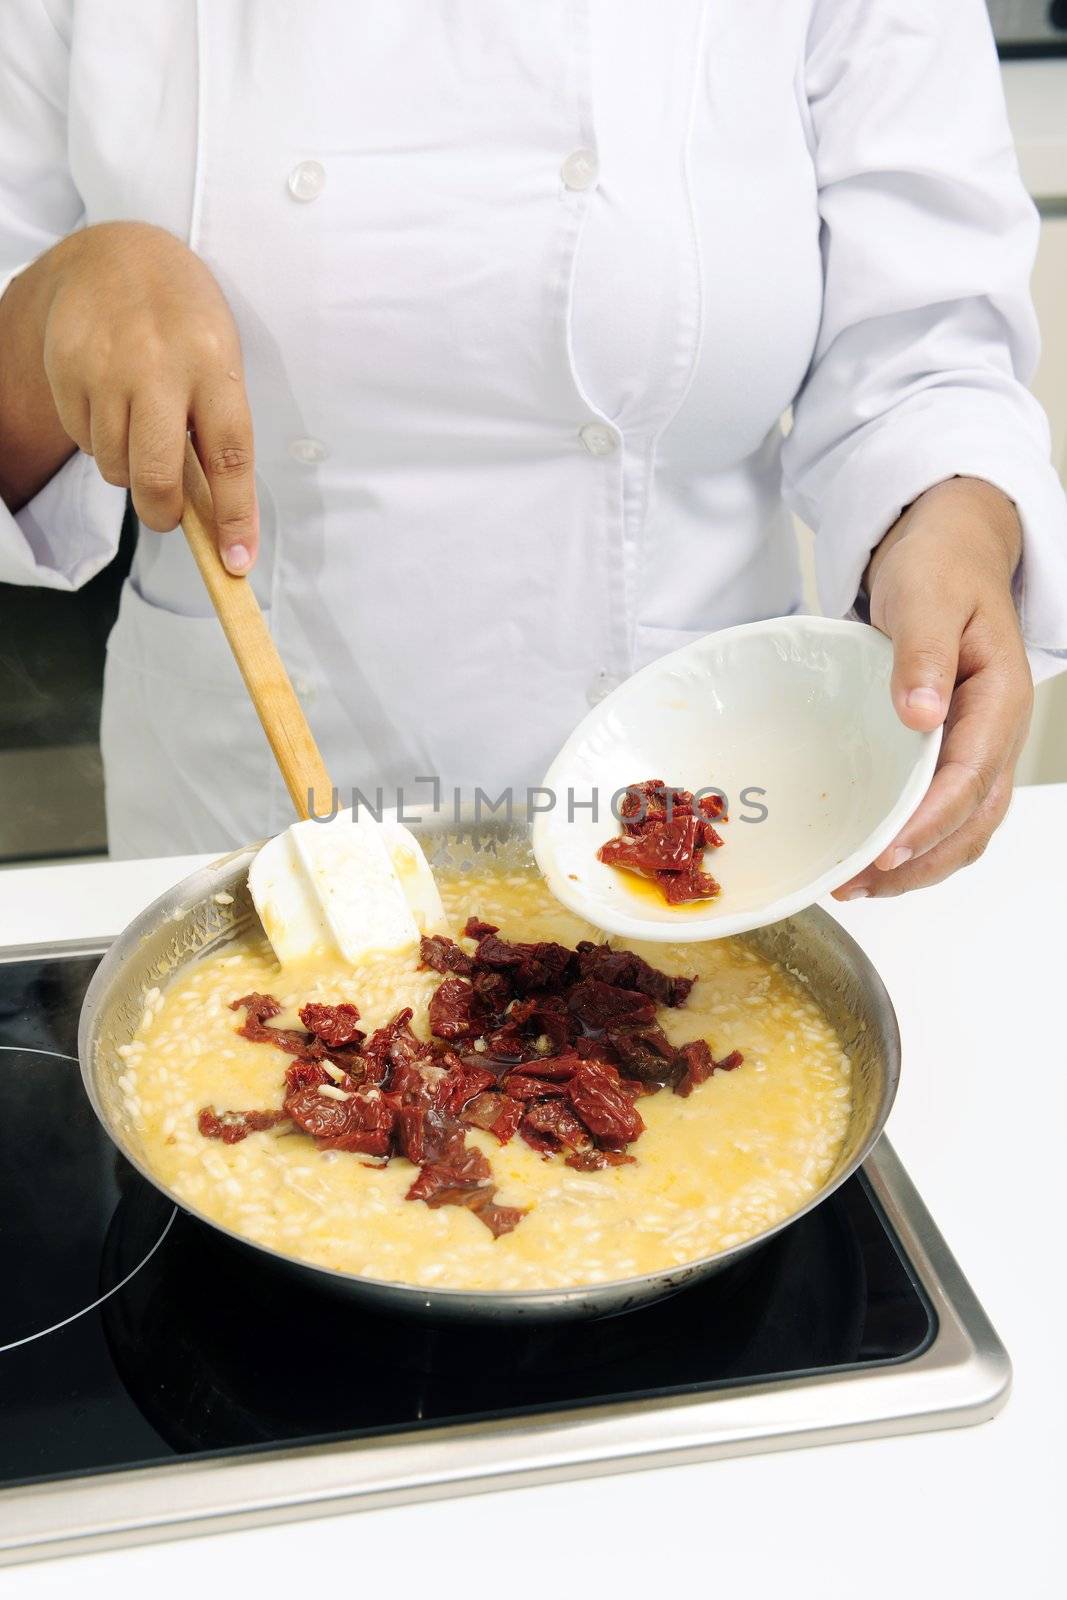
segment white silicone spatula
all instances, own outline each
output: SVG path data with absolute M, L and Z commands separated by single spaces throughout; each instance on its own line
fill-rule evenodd
M 333 815 L 334 789 L 303 711 L 247 579 L 228 574 L 218 554 L 210 495 L 197 457 L 189 443 L 185 459 L 183 530 L 301 821 L 263 845 L 250 870 L 248 887 L 278 959 L 286 965 L 336 952 L 353 965 L 377 950 L 400 950 L 417 945 L 421 934 L 448 930 L 433 873 L 414 835 L 405 827 L 340 814 L 329 824 L 312 819 Z

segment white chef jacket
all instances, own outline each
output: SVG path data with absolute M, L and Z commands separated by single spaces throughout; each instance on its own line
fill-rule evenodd
M 727 623 L 791 611 L 801 602 L 789 507 L 815 528 L 821 606 L 833 615 L 851 608 L 869 552 L 916 494 L 954 473 L 983 476 L 1014 498 L 1026 532 L 1019 601 L 1026 638 L 1038 654 L 1067 646 L 1067 527 L 1042 413 L 1024 388 L 1038 345 L 1027 287 L 1037 223 L 1016 171 L 983 0 L 367 0 L 4 0 L 0 77 L 0 285 L 71 229 L 113 218 L 152 221 L 188 241 L 218 277 L 239 325 L 255 424 L 263 551 L 252 581 L 337 784 L 392 792 L 430 774 L 467 791 L 535 782 L 589 703 L 652 657 Z M 292 811 L 183 540 L 142 532 L 108 652 L 102 732 L 112 850 L 128 855 L 212 849 L 278 831 Z M 125 499 L 79 454 L 0 532 L 0 579 L 71 589 L 113 556 Z

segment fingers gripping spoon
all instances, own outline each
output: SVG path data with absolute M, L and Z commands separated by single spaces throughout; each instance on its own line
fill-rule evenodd
M 249 888 L 265 930 L 280 961 L 286 965 L 337 952 L 352 965 L 374 951 L 404 949 L 416 945 L 421 934 L 447 930 L 446 918 L 431 870 L 415 837 L 402 825 L 340 815 L 329 822 L 316 821 L 334 814 L 335 789 L 249 581 L 227 572 L 218 554 L 209 489 L 191 443 L 186 443 L 183 530 L 300 820 L 261 848 L 249 871 Z

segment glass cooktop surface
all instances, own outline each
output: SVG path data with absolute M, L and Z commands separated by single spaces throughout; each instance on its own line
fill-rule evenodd
M 209 1455 L 231 1456 L 295 1444 L 432 1430 L 443 1423 L 554 1412 L 608 1400 L 714 1393 L 739 1384 L 907 1362 L 926 1348 L 936 1332 L 935 1315 L 864 1176 L 855 1177 L 819 1208 L 728 1272 L 649 1308 L 588 1323 L 533 1328 L 438 1325 L 381 1317 L 300 1281 L 177 1210 L 119 1156 L 88 1106 L 75 1057 L 78 1010 L 98 957 L 79 955 L 0 963 L 0 1274 L 0 1487 Z

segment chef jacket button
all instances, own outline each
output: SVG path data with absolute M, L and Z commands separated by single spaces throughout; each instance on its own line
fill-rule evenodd
M 315 465 L 324 461 L 327 457 L 329 452 L 323 443 L 316 439 L 308 437 L 301 437 L 291 440 L 289 447 L 289 452 L 293 459 L 305 465 Z
M 312 160 L 299 162 L 291 171 L 288 178 L 288 186 L 291 196 L 298 201 L 307 202 L 315 199 L 322 193 L 326 179 L 325 169 L 320 162 Z
M 598 422 L 591 422 L 583 426 L 579 431 L 579 437 L 586 450 L 593 456 L 602 457 L 611 455 L 616 449 L 619 441 L 617 433 L 608 425 Z
M 562 165 L 561 176 L 565 187 L 573 191 L 585 191 L 594 186 L 598 178 L 598 161 L 595 151 L 585 148 L 580 148 L 567 156 Z
M 601 669 L 587 687 L 586 692 L 587 703 L 592 707 L 597 705 L 609 694 L 620 685 L 622 679 L 612 674 L 605 669 Z

